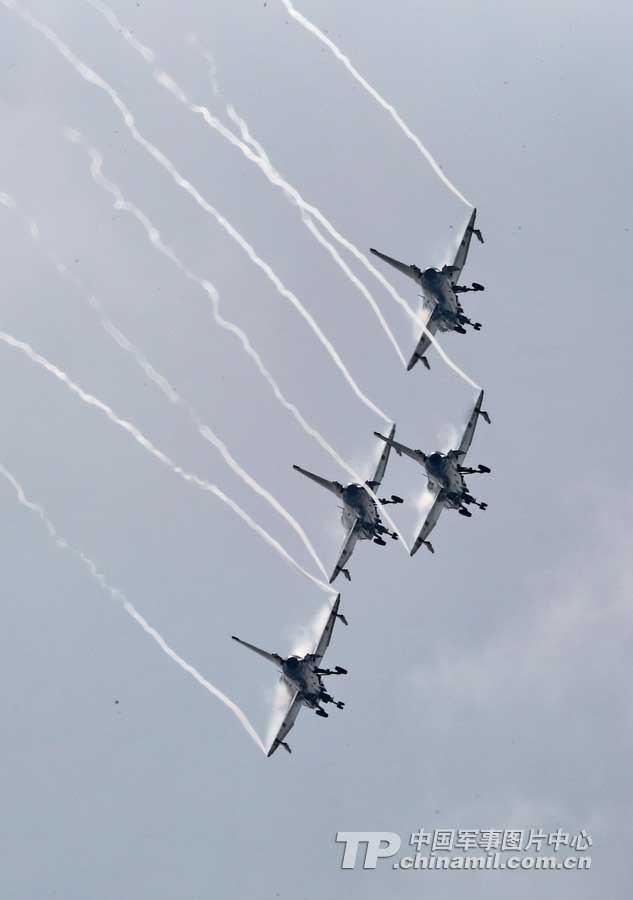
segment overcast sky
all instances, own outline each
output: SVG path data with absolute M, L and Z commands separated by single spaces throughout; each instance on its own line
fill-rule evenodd
M 302 0 L 299 8 L 323 27 L 417 133 L 461 192 L 477 207 L 486 245 L 473 244 L 464 279 L 486 284 L 486 293 L 465 297 L 466 313 L 483 322 L 482 332 L 444 336 L 443 347 L 485 392 L 492 423 L 478 427 L 470 457 L 494 470 L 470 485 L 490 509 L 467 520 L 446 512 L 432 537 L 437 552 L 409 558 L 400 546 L 358 545 L 341 601 L 350 628 L 336 628 L 327 661 L 350 669 L 333 687 L 346 706 L 323 722 L 304 709 L 289 739 L 294 752 L 265 759 L 232 713 L 175 665 L 99 586 L 76 557 L 58 548 L 37 516 L 18 504 L 14 487 L 0 478 L 5 611 L 0 636 L 2 722 L 0 895 L 7 900 L 209 900 L 213 898 L 431 898 L 630 897 L 632 552 L 630 391 L 633 317 L 628 281 L 632 231 L 631 5 L 623 0 L 504 3 L 499 0 L 373 3 Z M 300 521 L 330 572 L 343 540 L 335 499 L 291 471 L 293 462 L 343 482 L 348 476 L 280 405 L 235 338 L 214 325 L 209 297 L 152 247 L 142 226 L 91 180 L 87 152 L 62 134 L 70 126 L 103 154 L 103 172 L 150 218 L 184 264 L 217 287 L 222 314 L 245 330 L 283 392 L 349 463 L 369 475 L 383 421 L 359 401 L 308 326 L 245 254 L 131 137 L 107 94 L 82 79 L 44 37 L 0 5 L 0 187 L 39 225 L 41 240 L 33 242 L 21 218 L 0 204 L 4 269 L 2 330 L 35 348 L 187 470 L 220 486 L 314 575 L 320 574 L 295 532 L 239 479 L 101 326 L 86 298 L 95 294 L 111 319 L 224 441 L 238 461 Z M 231 633 L 283 654 L 324 603 L 325 594 L 294 570 L 219 500 L 178 478 L 123 431 L 17 350 L 0 344 L 3 426 L 1 461 L 71 544 L 90 556 L 182 657 L 241 706 L 264 736 L 276 677 L 271 667 L 229 640 Z M 114 11 L 192 98 L 221 118 L 232 102 L 279 170 L 351 240 L 425 267 L 449 259 L 469 213 L 388 117 L 323 46 L 288 16 L 280 2 L 111 0 Z M 135 115 L 137 127 L 244 236 L 316 319 L 367 396 L 395 422 L 402 440 L 430 452 L 462 428 L 476 393 L 430 351 L 432 370 L 405 371 L 366 301 L 303 226 L 297 210 L 238 152 L 154 82 L 151 67 L 84 0 L 34 0 L 29 8 L 114 88 Z M 422 828 L 558 828 L 592 834 L 592 872 L 481 873 L 341 871 L 338 830 L 413 831 Z M 383 487 L 408 501 L 392 513 L 410 543 L 418 528 L 421 469 L 394 456 Z M 350 257 L 345 260 L 370 289 L 407 358 L 416 340 L 410 322 L 388 293 Z M 51 250 L 84 286 L 76 289 L 50 266 Z M 413 307 L 416 287 L 395 272 L 388 277 Z

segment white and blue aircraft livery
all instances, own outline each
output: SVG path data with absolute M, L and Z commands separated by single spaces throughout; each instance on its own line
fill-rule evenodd
M 425 309 L 431 313 L 423 333 L 407 366 L 410 371 L 419 359 L 427 369 L 431 367 L 425 355 L 431 343 L 428 331 L 432 336 L 438 331 L 466 334 L 466 324 L 479 332 L 482 323 L 472 321 L 465 315 L 457 296 L 459 293 L 484 291 L 484 286 L 473 281 L 471 287 L 461 286 L 457 284 L 467 258 L 472 235 L 476 235 L 479 241 L 483 243 L 481 231 L 475 227 L 476 209 L 474 209 L 466 228 L 452 265 L 445 265 L 440 271 L 436 268 L 429 268 L 423 271 L 415 265 L 407 265 L 372 248 L 372 253 L 411 278 L 422 288 L 422 296 Z
M 382 535 L 387 535 L 397 541 L 398 535 L 394 532 L 390 532 L 381 521 L 376 502 L 366 489 L 365 485 L 374 491 L 382 484 L 392 444 L 388 442 L 382 453 L 373 478 L 362 485 L 353 483 L 344 487 L 340 482 L 327 480 L 294 464 L 294 469 L 331 492 L 343 503 L 341 520 L 347 532 L 342 550 L 330 580 L 331 584 L 341 572 L 349 581 L 351 578 L 349 571 L 345 566 L 351 555 L 358 540 L 372 540 L 376 544 L 383 547 L 386 543 Z M 392 495 L 390 500 L 382 498 L 378 501 L 383 505 L 404 502 L 400 497 Z M 396 427 L 394 423 L 389 436 L 389 442 L 394 437 Z
M 323 681 L 323 676 L 347 674 L 347 670 L 339 666 L 332 670 L 319 667 L 330 642 L 335 622 L 337 618 L 347 625 L 346 619 L 339 611 L 340 593 L 336 599 L 314 652 L 301 657 L 292 656 L 286 659 L 275 653 L 269 653 L 234 636 L 231 638 L 273 663 L 281 671 L 281 677 L 293 696 L 283 721 L 266 756 L 271 756 L 280 745 L 290 753 L 291 749 L 284 739 L 292 728 L 302 705 L 314 709 L 317 715 L 327 718 L 328 714 L 321 705 L 331 703 L 341 710 L 345 703 L 336 700 L 326 691 Z
M 411 550 L 413 556 L 423 544 L 432 554 L 435 550 L 428 538 L 444 508 L 457 509 L 460 514 L 467 517 L 472 515 L 467 506 L 474 505 L 485 511 L 487 504 L 477 501 L 469 492 L 463 475 L 490 473 L 490 468 L 480 464 L 476 469 L 464 466 L 463 462 L 472 442 L 477 422 L 480 415 L 490 424 L 490 417 L 482 407 L 484 391 L 482 390 L 477 399 L 458 448 L 444 453 L 437 451 L 429 455 L 418 449 L 412 449 L 394 440 L 392 436 L 384 437 L 376 432 L 375 435 L 394 448 L 399 457 L 404 453 L 424 468 L 430 491 L 434 494 L 434 499 L 418 536 Z

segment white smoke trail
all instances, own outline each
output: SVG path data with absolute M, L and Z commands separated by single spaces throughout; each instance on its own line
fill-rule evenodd
M 165 377 L 157 373 L 138 348 L 116 329 L 111 322 L 105 321 L 103 326 L 122 349 L 131 354 L 142 369 L 170 401 L 185 411 L 202 437 L 215 447 L 229 467 L 259 496 L 266 500 L 269 504 L 289 525 L 296 533 L 323 574 L 328 577 L 322 562 L 303 528 L 291 514 L 277 499 L 273 494 L 257 482 L 234 458 L 222 440 L 203 422 L 195 408 L 177 393 Z
M 380 106 L 388 112 L 404 134 L 416 147 L 445 185 L 463 202 L 469 207 L 473 206 L 447 177 L 430 152 L 406 124 L 393 106 L 386 101 L 360 74 L 352 64 L 350 60 L 324 32 L 297 10 L 289 0 L 282 0 L 283 5 L 292 17 L 309 32 L 320 40 L 346 68 L 357 82 L 361 85 Z
M 314 651 L 322 633 L 332 608 L 332 604 L 324 604 L 308 624 L 292 629 L 292 647 L 288 655 L 302 657 Z M 284 680 L 280 677 L 273 692 L 271 716 L 267 728 L 266 744 L 271 747 L 286 714 L 293 695 Z
M 33 362 L 53 375 L 86 404 L 100 410 L 111 421 L 132 436 L 134 440 L 156 459 L 185 481 L 215 496 L 231 509 L 290 565 L 328 594 L 335 594 L 334 589 L 314 576 L 299 564 L 278 541 L 274 538 L 233 500 L 215 485 L 188 472 L 178 465 L 152 443 L 136 426 L 115 414 L 109 406 L 77 385 L 67 374 L 39 354 L 28 344 L 15 338 L 6 332 L 0 331 L 0 341 L 22 352 Z
M 231 105 L 227 105 L 227 114 L 240 130 L 242 141 L 204 106 L 193 104 L 170 74 L 154 68 L 153 78 L 194 114 L 200 115 L 208 126 L 241 151 L 245 157 L 259 167 L 270 183 L 281 188 L 286 197 L 299 207 L 302 213 L 302 220 L 313 236 L 330 254 L 338 266 L 369 303 L 404 367 L 406 360 L 377 303 L 367 288 L 354 274 L 344 262 L 334 248 L 318 231 L 310 218 L 315 218 L 332 237 L 343 246 L 369 271 L 390 294 L 416 325 L 426 332 L 442 358 L 456 373 L 470 384 L 474 384 L 450 358 L 441 347 L 434 335 L 427 331 L 426 322 L 417 315 L 391 284 L 360 250 L 337 230 L 318 208 L 306 202 L 297 189 L 287 182 L 271 162 L 266 150 L 251 134 L 246 123 Z M 155 61 L 155 53 L 150 58 L 138 48 L 129 31 L 123 27 L 112 11 L 100 0 L 86 0 L 86 2 L 102 14 L 117 33 L 121 34 L 140 55 L 150 64 Z M 201 48 L 200 51 L 208 62 L 214 63 L 209 54 Z M 219 94 L 217 82 L 213 79 L 214 93 Z
M 77 130 L 67 129 L 65 133 L 68 139 L 84 147 L 91 158 L 91 174 L 96 183 L 115 198 L 114 208 L 130 212 L 144 228 L 152 246 L 174 264 L 183 275 L 203 289 L 211 301 L 214 320 L 218 325 L 236 336 L 247 354 L 254 362 L 260 373 L 267 381 L 277 399 L 287 411 L 291 413 L 302 429 L 310 436 L 357 482 L 363 483 L 363 479 L 304 417 L 296 406 L 285 398 L 274 379 L 251 344 L 246 334 L 237 326 L 222 317 L 219 311 L 219 295 L 214 285 L 196 275 L 182 262 L 171 248 L 163 243 L 160 233 L 145 213 L 138 208 L 124 197 L 118 186 L 106 179 L 102 172 L 103 157 L 95 148 L 89 146 L 81 134 Z M 403 537 L 387 512 L 383 509 L 384 518 L 398 534 L 406 550 L 406 544 Z M 376 496 L 370 488 L 364 487 L 376 501 Z M 385 421 L 391 424 L 389 419 L 385 417 Z
M 52 29 L 33 16 L 29 11 L 17 6 L 15 0 L 0 0 L 9 9 L 13 11 L 52 44 L 82 78 L 105 92 L 119 113 L 132 137 L 171 177 L 175 183 L 192 197 L 199 207 L 213 217 L 216 221 L 242 249 L 256 266 L 261 269 L 280 294 L 293 305 L 319 340 L 359 400 L 380 417 L 387 419 L 385 415 L 362 391 L 354 379 L 331 342 L 295 294 L 285 286 L 269 264 L 263 260 L 235 227 L 204 198 L 191 182 L 182 176 L 168 157 L 140 133 L 136 127 L 134 117 L 112 86 L 74 54 Z
M 335 262 L 351 282 L 367 300 L 403 365 L 406 365 L 406 361 L 393 333 L 371 293 L 343 261 L 335 249 L 312 225 L 310 218 L 305 212 L 315 216 L 334 238 L 344 243 L 317 208 L 305 203 L 295 189 L 281 178 L 265 159 L 261 157 L 216 118 L 212 116 L 206 107 L 193 104 L 171 76 L 164 72 L 154 72 L 155 80 L 165 88 L 193 113 L 201 116 L 208 126 L 217 131 L 260 169 L 272 184 L 280 186 L 284 192 L 302 210 L 302 220 L 319 244 L 327 250 Z M 355 247 L 357 258 L 365 258 Z M 348 249 L 354 246 L 348 242 L 344 242 Z M 405 301 L 401 300 L 407 310 L 412 315 Z M 368 268 L 374 269 L 367 259 Z
M 310 232 L 315 238 L 329 253 L 337 264 L 368 302 L 373 310 L 395 349 L 402 364 L 406 368 L 406 360 L 389 327 L 376 301 L 367 288 L 355 275 L 332 244 L 327 241 L 320 233 L 309 215 L 302 211 L 302 220 Z
M 353 255 L 379 282 L 405 312 L 416 328 L 416 341 L 420 338 L 419 329 L 421 328 L 446 364 L 460 377 L 473 387 L 479 388 L 462 369 L 450 358 L 437 339 L 427 328 L 428 316 L 426 312 L 414 312 L 393 286 L 359 249 L 351 241 L 344 237 L 318 209 L 304 200 L 296 189 L 286 181 L 273 166 L 263 146 L 253 137 L 245 121 L 240 117 L 232 106 L 227 105 L 227 114 L 240 130 L 243 140 L 247 142 L 259 156 L 258 164 L 270 181 L 280 187 L 287 197 L 297 204 L 303 212 L 317 220 L 336 241 Z M 377 315 L 381 318 L 379 311 L 364 285 L 356 279 L 354 283 L 369 301 Z M 303 221 L 319 242 L 323 243 L 309 217 L 302 215 Z M 334 255 L 335 251 L 325 242 L 324 246 Z M 344 263 L 336 261 L 343 269 Z
M 200 45 L 196 34 L 191 33 L 187 38 L 187 43 L 191 46 L 196 47 L 205 60 L 208 66 L 208 75 L 212 90 L 215 96 L 219 98 L 220 92 L 220 88 L 217 76 L 217 68 L 215 60 L 210 52 Z M 97 5 L 98 0 L 93 5 L 95 9 L 100 9 Z
M 123 26 L 115 14 L 105 3 L 101 3 L 100 0 L 86 0 L 92 7 L 99 11 L 112 27 L 116 31 L 121 34 L 124 38 L 142 57 L 147 62 L 151 64 L 155 59 L 155 55 L 153 51 L 138 41 L 132 32 Z
M 114 324 L 105 314 L 102 304 L 95 296 L 87 296 L 87 301 L 97 314 L 101 326 L 117 345 L 132 356 L 137 364 L 147 376 L 159 389 L 170 403 L 183 409 L 204 439 L 213 445 L 236 475 L 261 497 L 286 521 L 299 537 L 324 576 L 328 577 L 325 568 L 303 528 L 284 506 L 265 488 L 261 485 L 239 464 L 219 437 L 204 423 L 196 410 L 189 402 L 182 398 L 165 377 L 155 369 L 144 355 Z M 76 289 L 85 295 L 85 290 L 81 280 L 62 263 L 53 252 L 44 250 L 40 240 L 40 231 L 36 223 L 22 212 L 13 198 L 6 193 L 0 191 L 0 202 L 11 210 L 29 226 L 29 231 L 33 240 L 59 274 L 71 282 Z
M 164 72 L 156 79 L 162 83 L 192 111 L 201 115 L 206 123 L 242 151 L 244 155 L 259 167 L 271 184 L 280 187 L 285 196 L 298 206 L 304 224 L 315 238 L 330 254 L 335 262 L 368 302 L 404 365 L 406 361 L 377 303 L 367 288 L 354 274 L 345 263 L 335 249 L 320 233 L 311 219 L 318 221 L 328 234 L 356 258 L 377 280 L 404 311 L 416 329 L 416 341 L 420 338 L 419 330 L 426 334 L 442 359 L 458 376 L 475 389 L 480 388 L 451 358 L 427 327 L 429 315 L 426 311 L 415 312 L 387 279 L 353 243 L 339 232 L 318 208 L 304 200 L 301 195 L 273 166 L 265 149 L 252 135 L 246 123 L 231 105 L 227 105 L 227 114 L 240 130 L 242 137 L 241 141 L 204 107 L 191 104 L 178 86 Z
M 356 245 L 339 232 L 326 216 L 315 206 L 306 201 L 295 187 L 287 181 L 273 165 L 267 152 L 263 146 L 252 134 L 245 120 L 240 116 L 232 105 L 228 104 L 226 108 L 228 116 L 240 130 L 242 142 L 233 135 L 233 143 L 262 170 L 271 183 L 281 188 L 284 194 L 304 212 L 319 222 L 329 235 L 354 256 L 390 294 L 410 318 L 417 318 L 407 303 L 380 271 L 373 265 L 367 256 L 360 251 Z M 204 115 L 205 121 L 212 127 L 217 127 Z M 218 124 L 224 129 L 221 133 L 229 130 Z M 248 146 L 244 150 L 244 141 Z M 196 110 L 205 109 L 197 106 Z
M 337 230 L 318 208 L 306 202 L 298 191 L 275 169 L 262 145 L 251 134 L 246 123 L 231 105 L 227 105 L 227 114 L 240 130 L 242 141 L 204 106 L 193 104 L 184 91 L 171 75 L 162 70 L 154 69 L 153 74 L 154 80 L 168 91 L 191 112 L 202 117 L 205 123 L 242 152 L 245 157 L 258 166 L 270 183 L 281 188 L 285 196 L 301 210 L 303 222 L 318 243 L 326 249 L 340 269 L 368 302 L 403 365 L 407 362 L 375 299 L 364 284 L 360 281 L 345 263 L 332 245 L 320 233 L 311 220 L 316 219 L 332 238 L 347 249 L 382 285 L 416 325 L 426 333 L 446 364 L 468 383 L 475 386 L 474 382 L 455 364 L 426 327 L 426 321 L 413 311 L 404 299 L 383 275 L 357 247 Z M 123 27 L 113 12 L 100 0 L 85 0 L 88 4 L 101 13 L 116 32 L 121 34 L 147 63 L 155 62 L 155 54 L 149 50 L 151 57 L 144 52 L 147 48 L 140 49 L 128 30 Z M 209 54 L 202 49 L 203 56 L 209 61 Z M 214 82 L 214 92 L 218 93 L 218 84 Z
M 337 233 L 317 209 L 305 203 L 297 191 L 281 177 L 271 164 L 266 154 L 253 151 L 246 140 L 254 147 L 257 143 L 249 137 L 241 140 L 205 107 L 193 103 L 173 77 L 164 71 L 153 69 L 154 80 L 166 90 L 191 112 L 202 117 L 206 124 L 243 153 L 245 157 L 258 166 L 271 183 L 282 188 L 285 194 L 304 211 L 318 218 L 320 222 L 336 240 L 341 240 L 341 236 Z M 303 214 L 302 219 L 317 241 L 329 252 L 336 263 L 369 303 L 404 366 L 406 361 L 395 338 L 372 295 L 342 260 L 330 243 L 317 231 L 311 228 L 309 219 Z M 129 31 L 123 27 L 112 11 L 100 0 L 86 0 L 87 3 L 103 15 L 115 31 L 123 36 L 145 61 L 151 64 L 155 59 L 155 53 L 149 59 L 137 46 Z M 382 278 L 365 257 L 354 247 L 355 255 L 365 260 L 365 264 L 377 277 Z M 207 62 L 212 61 L 209 54 L 201 49 L 203 55 Z M 219 90 L 217 84 L 213 78 L 214 93 L 218 94 Z M 238 116 L 232 108 L 228 107 L 229 115 Z M 407 306 L 407 312 L 413 315 Z
M 104 592 L 121 605 L 127 614 L 135 620 L 169 657 L 211 694 L 217 698 L 232 711 L 263 753 L 266 753 L 266 748 L 245 714 L 233 701 L 201 675 L 192 665 L 188 663 L 171 648 L 162 636 L 137 610 L 121 590 L 110 585 L 94 561 L 72 545 L 60 535 L 43 508 L 27 498 L 22 487 L 14 476 L 0 462 L 0 472 L 10 483 L 16 492 L 20 504 L 38 516 L 59 548 L 69 551 L 80 559 Z

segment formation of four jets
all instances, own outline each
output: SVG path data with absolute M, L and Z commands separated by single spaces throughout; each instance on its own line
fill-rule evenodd
M 456 509 L 461 516 L 471 517 L 470 505 L 486 510 L 487 504 L 478 500 L 470 493 L 464 475 L 490 473 L 490 467 L 480 464 L 475 468 L 464 465 L 480 417 L 490 424 L 489 414 L 482 408 L 483 389 L 477 399 L 458 447 L 444 453 L 437 451 L 427 454 L 395 440 L 395 424 L 387 436 L 373 432 L 385 445 L 373 477 L 362 485 L 353 483 L 345 486 L 337 481 L 330 481 L 296 465 L 295 470 L 332 493 L 342 502 L 342 522 L 346 530 L 346 538 L 330 579 L 330 584 L 341 574 L 351 581 L 347 564 L 358 540 L 371 540 L 382 547 L 386 544 L 385 535 L 397 541 L 398 535 L 383 525 L 378 507 L 404 502 L 401 497 L 378 498 L 375 492 L 381 487 L 392 448 L 398 456 L 405 455 L 422 466 L 433 501 L 411 551 L 412 557 L 423 544 L 433 554 L 434 548 L 428 539 L 443 509 Z M 452 265 L 422 270 L 414 265 L 407 265 L 374 249 L 372 253 L 415 281 L 422 290 L 422 298 L 430 316 L 407 367 L 410 371 L 419 360 L 430 369 L 426 355 L 434 333 L 451 331 L 464 334 L 467 326 L 480 331 L 481 323 L 471 321 L 464 313 L 457 295 L 472 291 L 483 291 L 483 286 L 475 282 L 469 287 L 457 284 L 465 265 L 473 234 L 483 243 L 481 231 L 475 227 L 476 210 L 473 210 Z M 322 668 L 321 663 L 330 642 L 336 620 L 347 621 L 339 611 L 340 599 L 339 593 L 314 651 L 302 657 L 291 656 L 286 659 L 275 653 L 269 653 L 236 637 L 232 638 L 276 665 L 292 696 L 287 712 L 268 752 L 269 758 L 280 745 L 292 752 L 284 739 L 293 726 L 301 706 L 306 706 L 322 717 L 328 717 L 323 705 L 331 703 L 341 709 L 345 704 L 335 700 L 327 690 L 323 681 L 324 676 L 348 674 L 344 668 L 337 666 L 333 669 Z

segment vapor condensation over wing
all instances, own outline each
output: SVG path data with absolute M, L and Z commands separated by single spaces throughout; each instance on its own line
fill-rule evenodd
M 6 332 L 0 331 L 0 341 L 21 352 L 33 362 L 54 376 L 86 404 L 100 410 L 108 419 L 132 436 L 134 440 L 156 459 L 185 481 L 218 498 L 283 558 L 287 563 L 322 590 L 331 595 L 337 593 L 329 585 L 314 576 L 300 565 L 279 542 L 274 538 L 231 498 L 215 485 L 188 472 L 171 460 L 164 452 L 160 450 L 132 423 L 120 417 L 106 404 L 77 385 L 65 372 L 38 353 L 27 343 L 19 340 Z
M 394 107 L 385 100 L 354 67 L 350 60 L 325 33 L 295 8 L 289 0 L 281 0 L 289 14 L 310 33 L 323 43 L 345 67 L 356 81 L 360 84 L 381 107 L 387 111 L 405 135 L 416 147 L 445 185 L 463 202 L 469 207 L 473 206 L 448 178 L 430 152 L 406 124 Z
M 292 629 L 292 644 L 289 656 L 302 657 L 314 651 L 328 619 L 332 608 L 331 604 L 326 603 L 320 608 L 307 625 Z M 266 744 L 270 747 L 282 724 L 293 696 L 292 692 L 282 678 L 279 678 L 273 694 L 271 713 L 266 732 Z
M 27 498 L 22 487 L 15 477 L 0 462 L 0 473 L 8 480 L 15 490 L 20 504 L 38 516 L 57 545 L 60 549 L 68 550 L 81 560 L 91 575 L 105 593 L 122 606 L 124 610 L 158 645 L 166 654 L 203 687 L 231 710 L 260 749 L 266 754 L 266 748 L 245 714 L 233 701 L 201 675 L 192 665 L 184 660 L 166 641 L 163 637 L 140 613 L 121 590 L 110 585 L 94 561 L 80 550 L 71 545 L 65 538 L 61 537 L 43 507 Z
M 244 251 L 252 262 L 263 272 L 280 294 L 292 304 L 309 326 L 329 355 L 359 400 L 383 420 L 388 421 L 388 417 L 363 393 L 331 342 L 297 296 L 285 286 L 269 264 L 263 260 L 235 227 L 204 198 L 191 182 L 182 176 L 168 157 L 138 131 L 133 114 L 109 83 L 77 57 L 52 29 L 33 16 L 29 11 L 18 6 L 14 0 L 0 0 L 8 8 L 14 11 L 26 22 L 52 44 L 82 78 L 100 89 L 109 97 L 134 140 L 168 173 L 176 184 L 192 197 L 199 207 L 212 216 L 215 220 Z

